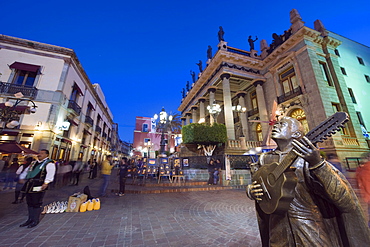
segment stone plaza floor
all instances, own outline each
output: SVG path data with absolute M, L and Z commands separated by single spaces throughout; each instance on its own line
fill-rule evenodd
M 82 213 L 72 213 L 44 214 L 39 225 L 31 229 L 18 227 L 27 219 L 27 206 L 25 202 L 18 204 L 10 204 L 14 199 L 14 190 L 0 191 L 0 247 L 15 246 L 78 246 L 82 247 L 93 246 L 213 246 L 261 246 L 253 203 L 245 194 L 245 189 L 229 189 L 223 190 L 166 193 L 128 193 L 121 197 L 116 196 L 111 192 L 108 197 L 101 198 L 101 209 L 96 211 L 89 211 Z M 85 186 L 89 185 L 92 195 L 97 195 L 101 179 L 88 180 L 85 173 L 79 186 L 65 186 L 59 189 L 52 189 L 46 192 L 44 205 L 55 201 L 66 201 L 72 193 L 82 191 Z M 118 189 L 117 178 L 113 175 L 109 190 Z M 132 189 L 133 185 L 127 185 L 128 189 Z

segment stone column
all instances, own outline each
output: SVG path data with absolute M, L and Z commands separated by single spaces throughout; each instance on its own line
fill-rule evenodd
M 247 116 L 247 112 L 244 112 L 239 114 L 240 120 L 242 127 L 242 132 L 245 137 L 247 137 L 248 133 L 249 133 L 248 128 Z M 242 107 L 246 107 L 245 100 L 245 98 L 246 92 L 238 92 L 237 96 L 239 97 L 239 102 L 238 102 Z
M 230 80 L 229 82 L 230 74 L 221 74 L 221 77 L 223 86 L 223 90 L 224 110 L 225 122 L 227 133 L 228 139 L 235 140 L 234 117 L 233 119 L 233 116 L 232 105 L 230 87 Z
M 209 105 L 212 106 L 212 104 L 216 103 L 215 100 L 215 94 L 216 88 L 214 87 L 210 87 L 209 89 L 208 87 L 209 97 Z M 210 123 L 211 125 L 215 122 L 212 115 L 210 113 Z
M 266 103 L 262 86 L 264 82 L 265 81 L 258 80 L 253 83 L 256 88 L 257 99 L 259 115 L 260 116 L 260 120 L 265 121 L 269 121 L 266 105 Z M 261 124 L 262 130 L 263 135 L 266 135 L 268 130 L 268 124 Z
M 197 110 L 198 106 L 197 105 L 193 105 L 191 108 L 192 112 L 192 119 L 193 121 L 191 122 L 195 123 L 198 123 L 199 120 L 197 116 Z
M 181 117 L 181 122 L 182 126 L 185 126 L 186 124 L 186 117 Z
M 200 119 L 204 119 L 205 122 L 205 99 L 206 98 L 200 98 L 199 101 L 199 115 Z
M 190 118 L 191 114 L 192 113 L 188 112 L 186 114 L 186 125 L 189 125 L 190 123 Z

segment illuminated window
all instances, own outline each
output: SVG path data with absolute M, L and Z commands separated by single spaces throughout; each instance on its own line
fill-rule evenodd
M 297 109 L 293 111 L 290 115 L 290 117 L 297 119 L 302 125 L 304 128 L 304 132 L 307 133 L 308 133 L 309 129 L 305 113 L 302 109 Z
M 325 63 L 320 62 L 319 64 L 322 72 L 323 73 L 323 77 L 326 82 L 327 82 L 329 86 L 333 86 L 329 73 L 329 72 Z
M 294 89 L 298 88 L 299 87 L 295 73 L 294 69 L 292 66 L 291 68 L 287 70 L 280 74 L 280 80 L 283 90 L 284 94 L 287 94 L 294 91 Z
M 260 123 L 259 122 L 256 126 L 257 141 L 263 141 L 262 131 L 262 127 Z

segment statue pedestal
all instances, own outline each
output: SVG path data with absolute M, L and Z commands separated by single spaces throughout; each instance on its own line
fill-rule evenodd
M 257 53 L 259 53 L 255 50 L 251 50 L 250 53 L 251 57 L 255 58 L 258 57 Z
M 211 59 L 208 59 L 206 62 L 207 66 L 208 65 L 211 63 Z
M 227 50 L 227 42 L 223 41 L 220 41 L 218 45 L 218 49 L 221 50 Z

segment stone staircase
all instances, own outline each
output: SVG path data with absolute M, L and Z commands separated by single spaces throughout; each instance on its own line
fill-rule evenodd
M 149 179 L 145 181 L 136 181 L 134 182 L 130 180 L 126 183 L 126 189 L 125 193 L 132 194 L 138 194 L 161 193 L 174 193 L 179 192 L 202 191 L 210 191 L 221 190 L 242 189 L 246 189 L 246 185 L 208 185 L 206 181 L 188 181 L 182 182 L 172 183 L 167 180 L 163 180 L 159 183 L 156 179 L 151 180 Z M 118 191 L 115 190 L 111 192 L 117 193 Z

